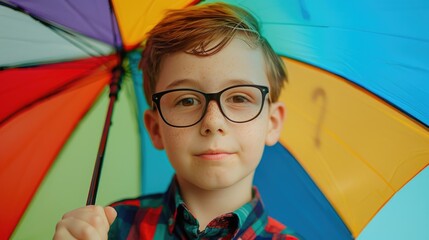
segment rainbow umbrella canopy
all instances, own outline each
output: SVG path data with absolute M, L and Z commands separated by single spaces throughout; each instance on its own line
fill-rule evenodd
M 280 97 L 287 107 L 287 116 L 280 143 L 266 149 L 255 179 L 270 213 L 309 239 L 429 239 L 429 233 L 429 109 L 429 34 L 426 17 L 429 12 L 429 2 L 422 0 L 401 1 L 393 0 L 346 2 L 338 0 L 321 1 L 309 0 L 232 1 L 225 1 L 239 5 L 254 13 L 261 22 L 263 33 L 286 64 L 289 80 Z M 167 10 L 206 2 L 188 0 L 172 1 L 101 0 L 49 1 L 0 0 L 0 186 L 1 198 L 0 239 L 46 239 L 52 236 L 56 223 L 65 212 L 84 205 L 88 190 L 109 99 L 109 84 L 119 76 L 122 83 L 114 113 L 100 185 L 98 204 L 104 205 L 122 198 L 163 191 L 169 182 L 173 173 L 164 153 L 154 150 L 142 126 L 142 112 L 147 108 L 141 88 L 143 74 L 137 67 L 146 32 L 152 28 Z

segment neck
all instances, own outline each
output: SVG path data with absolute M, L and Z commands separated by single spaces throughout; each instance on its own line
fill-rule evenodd
M 244 179 L 231 186 L 220 189 L 203 189 L 177 176 L 181 192 L 181 195 L 187 207 L 199 222 L 200 226 L 200 230 L 202 230 L 215 218 L 223 214 L 235 211 L 243 205 L 251 200 L 252 194 L 253 173 Z

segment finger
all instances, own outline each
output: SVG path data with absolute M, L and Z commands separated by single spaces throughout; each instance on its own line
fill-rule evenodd
M 55 234 L 54 232 L 53 240 L 75 240 L 76 238 L 72 236 L 70 232 L 65 228 L 57 226 L 59 225 L 57 223 Z
M 107 236 L 109 228 L 109 223 L 108 221 L 105 213 L 103 208 L 104 207 L 91 205 L 92 206 L 88 206 L 77 209 L 65 214 L 62 219 L 73 219 L 82 221 L 88 224 L 93 227 L 97 232 L 98 230 L 98 235 L 103 239 L 107 239 Z M 81 226 L 83 225 L 78 225 Z
M 109 225 L 111 225 L 114 221 L 117 216 L 117 212 L 116 211 L 113 207 L 108 206 L 104 208 L 104 211 L 108 221 Z
M 90 217 L 90 218 L 85 220 L 89 223 L 89 224 L 95 227 L 99 233 L 102 239 L 107 239 L 108 233 L 110 226 L 110 224 L 107 217 L 103 207 L 99 206 L 87 206 L 88 209 L 93 213 Z
M 102 240 L 98 231 L 91 225 L 87 222 L 74 218 L 70 217 L 62 220 L 57 224 L 56 233 L 55 232 L 56 239 L 71 239 L 90 240 L 94 239 L 95 240 Z

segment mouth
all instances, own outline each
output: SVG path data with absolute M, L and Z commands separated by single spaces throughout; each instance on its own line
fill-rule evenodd
M 216 150 L 214 151 L 206 151 L 202 153 L 194 155 L 196 156 L 203 159 L 208 160 L 221 160 L 226 158 L 234 154 L 226 151 L 220 151 Z

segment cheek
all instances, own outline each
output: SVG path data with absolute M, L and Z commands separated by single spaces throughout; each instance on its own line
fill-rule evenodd
M 260 145 L 263 147 L 265 144 L 265 140 L 268 130 L 268 121 L 263 118 L 259 118 L 261 119 L 256 119 L 248 123 L 241 124 L 235 128 L 237 135 L 244 144 L 248 145 L 255 146 L 255 147 Z
M 265 136 L 268 131 L 269 125 L 268 113 L 265 111 L 263 111 L 257 118 L 245 124 L 243 124 L 244 131 L 248 133 L 249 135 L 254 136 Z M 247 132 L 246 130 L 247 128 Z
M 161 130 L 162 134 L 162 140 L 164 144 L 165 148 L 167 152 L 176 151 L 176 149 L 180 149 L 182 145 L 183 146 L 187 145 L 189 140 L 183 132 L 184 129 L 174 128 L 170 127 L 166 127 Z

